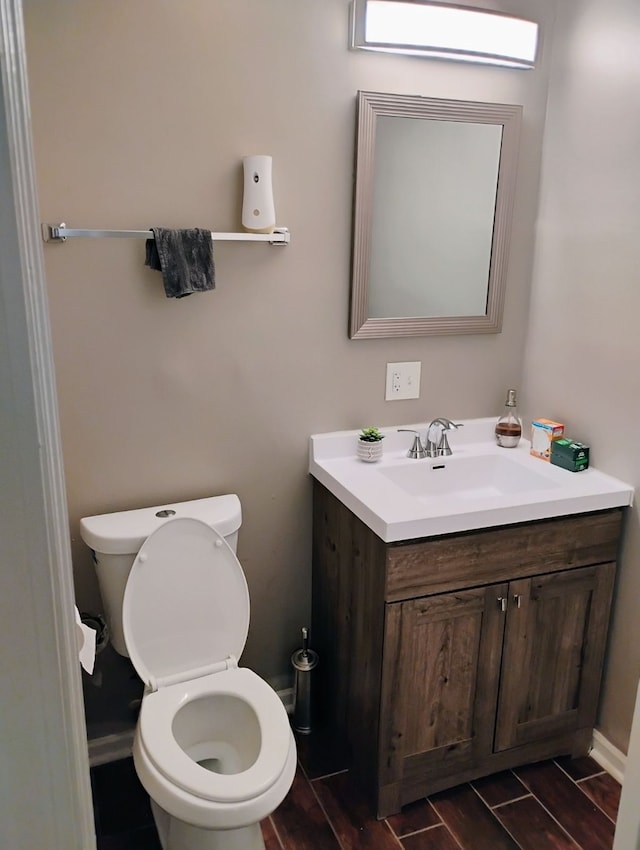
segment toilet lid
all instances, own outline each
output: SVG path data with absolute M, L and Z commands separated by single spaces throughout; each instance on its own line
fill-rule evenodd
M 201 520 L 181 517 L 170 520 L 155 530 L 144 542 L 134 562 L 126 586 L 123 607 L 123 627 L 126 645 L 137 673 L 146 684 L 161 685 L 163 679 L 174 681 L 192 678 L 189 672 L 206 670 L 231 655 L 238 659 L 243 651 L 248 632 L 250 604 L 246 580 L 240 564 L 233 551 L 219 533 Z

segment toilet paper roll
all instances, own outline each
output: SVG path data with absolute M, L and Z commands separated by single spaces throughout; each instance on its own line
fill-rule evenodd
M 76 629 L 76 634 L 78 646 L 79 660 L 83 668 L 88 674 L 92 674 L 94 669 L 96 650 L 96 631 L 82 623 L 78 608 L 74 606 Z

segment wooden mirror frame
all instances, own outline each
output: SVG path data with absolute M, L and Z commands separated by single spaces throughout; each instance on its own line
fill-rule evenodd
M 357 125 L 352 247 L 352 266 L 349 335 L 351 339 L 458 334 L 497 333 L 501 332 L 513 205 L 514 201 L 522 107 L 518 105 L 439 99 L 416 96 L 359 91 L 357 98 Z M 499 124 L 503 127 L 499 164 L 486 311 L 484 315 L 390 318 L 369 318 L 368 313 L 368 289 L 373 211 L 374 169 L 376 122 L 378 115 L 396 117 L 454 121 L 466 123 Z

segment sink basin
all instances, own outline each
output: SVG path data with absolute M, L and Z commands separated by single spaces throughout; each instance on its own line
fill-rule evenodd
M 558 482 L 542 475 L 537 471 L 515 462 L 502 455 L 488 454 L 475 456 L 448 457 L 381 469 L 380 473 L 411 496 L 424 500 L 436 500 L 453 496 L 458 499 L 479 500 L 560 487 Z
M 632 504 L 633 487 L 594 468 L 573 473 L 531 456 L 528 443 L 524 438 L 516 448 L 506 449 L 496 446 L 494 434 L 495 419 L 466 420 L 461 428 L 448 434 L 453 454 L 447 457 L 416 460 L 406 457 L 413 436 L 393 428 L 381 429 L 385 435 L 383 459 L 377 463 L 364 463 L 356 457 L 357 430 L 315 435 L 310 438 L 309 472 L 386 543 L 600 510 Z

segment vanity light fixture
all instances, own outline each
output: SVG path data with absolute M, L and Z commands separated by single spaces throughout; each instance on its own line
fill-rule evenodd
M 400 2 L 396 0 L 353 0 L 351 11 L 351 48 L 497 65 L 521 69 L 529 69 L 535 66 L 538 36 L 538 24 L 533 21 L 521 19 L 498 12 L 420 0 L 413 2 Z

